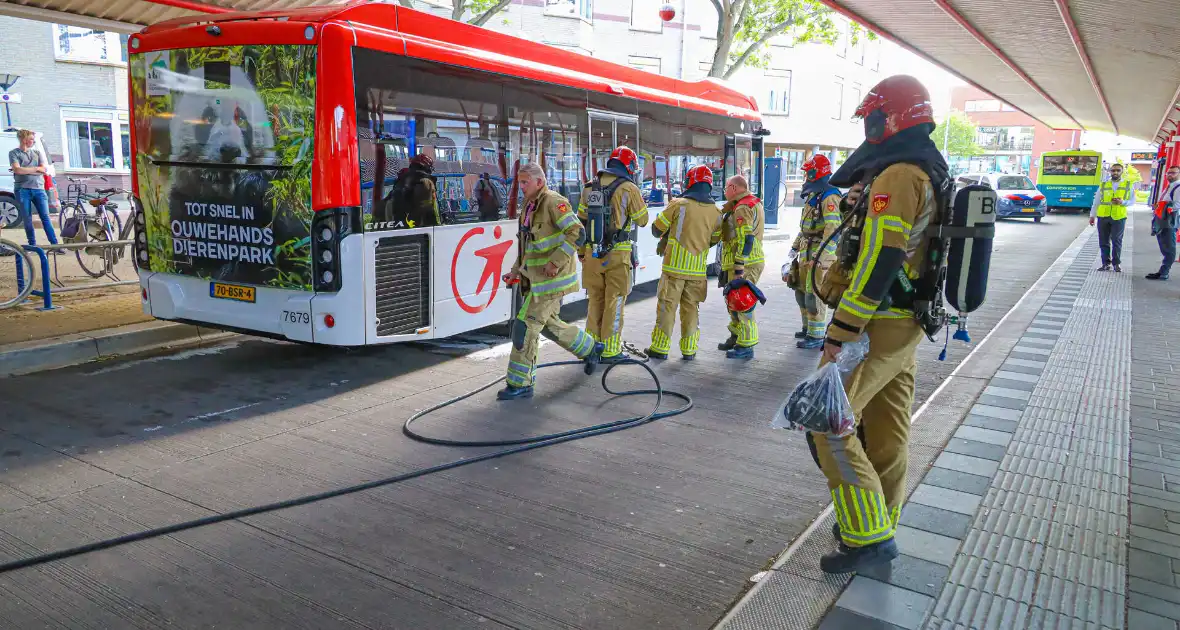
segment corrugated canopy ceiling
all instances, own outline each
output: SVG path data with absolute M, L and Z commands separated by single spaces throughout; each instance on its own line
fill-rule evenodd
M 1175 19 L 1176 0 L 821 0 L 828 5 L 949 70 L 1053 128 L 1079 128 L 1111 132 L 1161 142 L 1176 132 L 1180 111 L 1180 20 Z M 233 11 L 279 11 L 302 7 L 342 4 L 339 0 L 1 0 L 0 14 L 129 33 L 151 24 L 187 15 Z
M 821 0 L 833 8 L 932 61 L 1054 128 L 1076 128 L 1112 132 L 1161 143 L 1175 132 L 1180 111 L 1180 20 L 1175 19 L 1176 0 Z

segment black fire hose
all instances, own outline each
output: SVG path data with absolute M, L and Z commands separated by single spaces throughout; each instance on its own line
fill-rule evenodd
M 0 564 L 0 574 L 201 527 L 303 505 L 397 483 L 486 461 L 562 443 L 624 430 L 685 413 L 693 407 L 692 398 L 686 394 L 664 389 L 656 373 L 646 362 L 631 359 L 608 365 L 602 374 L 601 385 L 607 393 L 616 397 L 656 395 L 656 402 L 647 414 L 557 433 L 509 440 L 483 441 L 463 441 L 429 437 L 416 432 L 410 427 L 413 423 L 434 412 L 470 397 L 503 382 L 504 376 L 471 391 L 415 413 L 403 425 L 404 434 L 417 441 L 436 445 L 472 447 L 505 446 L 509 448 L 460 459 L 390 477 L 277 502 L 214 515 L 33 556 Z M 653 389 L 613 391 L 607 383 L 608 374 L 621 365 L 638 365 L 650 375 L 654 384 Z M 662 412 L 660 407 L 665 397 L 680 399 L 685 404 Z M 538 365 L 537 369 L 570 365 L 583 366 L 583 361 L 567 360 Z

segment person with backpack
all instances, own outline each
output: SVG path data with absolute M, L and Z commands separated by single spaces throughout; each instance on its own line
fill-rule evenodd
M 499 220 L 502 206 L 501 196 L 499 192 L 491 181 L 489 173 L 485 172 L 480 175 L 480 179 L 474 185 L 472 193 L 479 212 L 479 220 L 486 222 Z
M 806 197 L 800 224 L 800 231 L 792 247 L 792 252 L 796 254 L 786 281 L 794 289 L 803 324 L 802 331 L 794 333 L 799 340 L 795 346 L 804 349 L 817 349 L 823 346 L 824 334 L 827 324 L 827 313 L 823 303 L 815 294 L 812 279 L 819 280 L 835 259 L 837 242 L 831 237 L 841 224 L 840 191 L 829 183 L 832 173 L 830 160 L 824 154 L 817 154 L 803 165 L 807 178 L 802 190 Z
M 430 227 L 440 225 L 441 221 L 438 207 L 435 178 L 433 174 L 433 159 L 421 153 L 411 159 L 409 167 L 401 171 L 385 203 L 385 215 L 393 222 L 404 224 L 403 228 Z
M 601 363 L 616 363 L 627 358 L 622 352 L 622 334 L 624 319 L 624 305 L 631 288 L 631 277 L 634 266 L 634 227 L 646 227 L 649 221 L 648 210 L 641 191 L 633 179 L 640 174 L 638 155 L 630 147 L 619 146 L 612 153 L 604 170 L 599 171 L 594 179 L 585 185 L 580 201 L 578 215 L 587 229 L 587 243 L 578 256 L 582 263 L 582 281 L 588 296 L 587 329 L 595 339 L 607 345 Z

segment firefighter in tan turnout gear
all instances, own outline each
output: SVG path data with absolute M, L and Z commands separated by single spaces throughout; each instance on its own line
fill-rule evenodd
M 895 75 L 874 86 L 855 112 L 864 121 L 866 140 L 832 177 L 831 184 L 844 188 L 861 181 L 869 183 L 848 227 L 842 232 L 837 261 L 820 283 L 818 294 L 836 311 L 827 329 L 822 362 L 835 361 L 842 345 L 869 336 L 869 353 L 845 381 L 845 389 L 864 435 L 864 446 L 855 433 L 843 437 L 811 432 L 821 467 L 827 478 L 836 514 L 840 548 L 821 559 L 821 569 L 829 573 L 848 573 L 893 560 L 899 553 L 893 537 L 899 521 L 905 488 L 909 433 L 916 374 L 916 347 L 925 334 L 913 310 L 923 302 L 915 298 L 914 287 L 931 285 L 921 274 L 928 245 L 927 226 L 939 220 L 939 193 L 949 178 L 946 163 L 929 136 L 935 125 L 928 92 L 913 76 Z
M 830 160 L 825 156 L 818 153 L 803 165 L 806 175 L 806 181 L 802 189 L 806 197 L 800 224 L 800 231 L 792 247 L 792 253 L 795 257 L 785 280 L 790 287 L 794 289 L 803 324 L 802 332 L 796 332 L 797 347 L 807 349 L 822 348 L 824 341 L 824 334 L 827 324 L 827 311 L 823 303 L 815 294 L 812 278 L 820 279 L 835 259 L 837 241 L 829 237 L 839 228 L 841 221 L 839 202 L 841 192 L 829 183 L 832 174 Z
M 601 359 L 603 363 L 614 363 L 627 358 L 622 352 L 622 333 L 624 322 L 624 306 L 631 289 L 634 241 L 632 231 L 638 227 L 647 227 L 649 220 L 647 208 L 641 191 L 633 179 L 640 174 L 638 156 L 630 147 L 620 146 L 613 151 L 604 170 L 585 186 L 579 206 L 578 216 L 587 228 L 587 242 L 579 256 L 582 264 L 582 280 L 588 296 L 587 330 L 597 341 L 605 344 L 606 349 Z
M 706 298 L 708 287 L 706 272 L 708 254 L 711 246 L 718 242 L 721 233 L 717 230 L 719 213 L 711 195 L 714 174 L 706 165 L 692 167 L 687 174 L 686 188 L 683 197 L 672 200 L 652 224 L 652 232 L 660 241 L 663 258 L 662 274 L 658 286 L 657 319 L 652 334 L 651 346 L 645 352 L 651 358 L 668 359 L 677 310 L 680 314 L 681 330 L 679 345 L 683 360 L 694 360 L 699 340 L 699 306 Z
M 725 287 L 741 278 L 757 285 L 764 267 L 764 257 L 762 244 L 764 231 L 764 211 L 762 201 L 748 190 L 748 181 L 740 175 L 731 177 L 726 183 L 725 194 L 727 201 L 722 211 L 721 226 L 722 248 L 722 269 L 718 286 Z M 726 351 L 728 359 L 751 359 L 754 355 L 754 347 L 759 341 L 758 327 L 752 310 L 742 313 L 730 311 L 729 338 L 718 346 L 718 350 Z
M 525 198 L 525 207 L 519 218 L 518 258 L 511 271 L 502 278 L 510 286 L 521 282 L 523 303 L 512 325 L 512 346 L 506 378 L 506 387 L 498 393 L 498 400 L 511 400 L 532 397 L 534 385 L 540 334 L 544 333 L 562 347 L 585 361 L 587 374 L 592 373 L 604 349 L 604 344 L 596 343 L 591 335 L 561 320 L 559 316 L 563 296 L 578 290 L 578 281 L 575 261 L 576 249 L 583 239 L 583 229 L 567 199 L 547 187 L 545 172 L 535 164 L 528 164 L 520 168 L 518 181 Z

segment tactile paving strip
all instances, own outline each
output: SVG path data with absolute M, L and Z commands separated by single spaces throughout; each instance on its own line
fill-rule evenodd
M 1077 288 L 1075 301 L 1048 356 L 1042 359 L 1046 366 L 1020 418 L 1006 454 L 977 513 L 925 628 L 1124 628 L 1125 614 L 1130 379 L 1130 348 L 1131 268 L 1120 274 L 1091 271 L 1098 251 L 1092 238 L 1063 282 Z M 1061 311 L 1042 311 L 1054 323 Z M 1130 252 L 1133 245 L 1127 239 L 1123 246 Z

